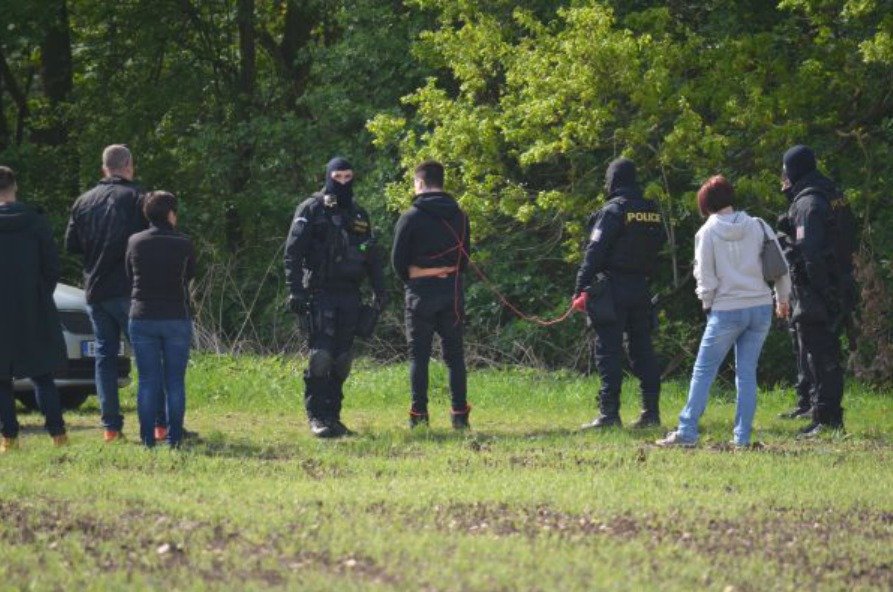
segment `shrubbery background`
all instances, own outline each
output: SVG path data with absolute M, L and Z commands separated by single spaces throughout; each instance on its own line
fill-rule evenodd
M 822 0 L 667 2 L 396 0 L 169 0 L 109 4 L 101 0 L 0 0 L 0 161 L 20 171 L 21 197 L 49 210 L 60 240 L 70 203 L 99 176 L 100 149 L 110 142 L 125 142 L 135 151 L 139 178 L 148 187 L 169 189 L 183 198 L 182 223 L 201 247 L 202 276 L 196 294 L 203 346 L 223 351 L 281 351 L 300 347 L 291 322 L 283 311 L 281 248 L 295 205 L 320 185 L 324 164 L 335 153 L 351 158 L 360 176 L 358 195 L 374 216 L 382 245 L 388 248 L 392 223 L 411 198 L 408 171 L 421 158 L 436 157 L 448 163 L 450 188 L 471 214 L 477 241 L 475 258 L 513 302 L 540 316 L 558 315 L 567 305 L 587 214 L 600 205 L 604 167 L 619 154 L 636 159 L 648 194 L 660 201 L 669 221 L 671 241 L 657 285 L 667 296 L 658 346 L 670 372 L 688 370 L 702 322 L 690 285 L 682 285 L 689 273 L 693 233 L 700 223 L 692 197 L 703 178 L 720 171 L 735 182 L 742 207 L 771 221 L 786 207 L 778 189 L 781 153 L 792 143 L 808 143 L 817 150 L 824 170 L 842 185 L 860 221 L 863 249 L 859 259 L 864 291 L 859 348 L 850 361 L 856 376 L 877 383 L 891 383 L 890 248 L 893 241 L 889 204 L 893 148 L 893 2 L 882 0 Z M 472 281 L 468 291 L 469 335 L 474 361 L 589 368 L 589 354 L 580 319 L 543 330 L 512 318 L 481 283 Z M 371 351 L 386 358 L 403 355 L 399 284 L 392 278 L 394 304 Z M 790 380 L 791 362 L 786 333 L 773 331 L 761 367 L 764 381 Z M 77 261 L 68 259 L 65 280 L 79 282 Z

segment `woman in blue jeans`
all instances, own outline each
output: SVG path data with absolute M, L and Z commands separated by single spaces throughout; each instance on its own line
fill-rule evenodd
M 144 213 L 151 227 L 130 237 L 126 255 L 126 268 L 132 284 L 129 330 L 139 377 L 137 394 L 141 441 L 150 448 L 156 444 L 156 419 L 159 410 L 165 403 L 168 429 L 165 435 L 171 447 L 178 447 L 182 441 L 185 410 L 185 376 L 192 336 L 188 287 L 194 275 L 195 263 L 194 247 L 189 237 L 177 231 L 177 199 L 170 192 L 156 191 L 147 195 L 144 202 Z
M 695 236 L 695 264 L 696 292 L 707 315 L 707 323 L 694 368 L 687 402 L 679 417 L 678 428 L 656 443 L 662 446 L 694 446 L 698 439 L 698 422 L 706 407 L 710 388 L 722 363 L 731 348 L 735 349 L 737 402 L 733 444 L 738 447 L 749 447 L 757 394 L 756 373 L 759 356 L 771 324 L 773 294 L 762 273 L 761 253 L 766 235 L 775 239 L 775 234 L 764 221 L 734 209 L 734 189 L 723 176 L 714 176 L 704 183 L 697 194 L 700 213 L 708 219 Z M 786 318 L 789 307 L 790 280 L 787 274 L 775 282 L 775 306 L 778 316 Z

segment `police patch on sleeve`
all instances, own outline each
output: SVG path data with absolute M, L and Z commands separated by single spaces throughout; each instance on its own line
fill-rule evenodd
M 602 235 L 602 229 L 598 227 L 594 227 L 591 233 L 590 238 L 590 242 L 598 242 L 600 239 Z
M 795 234 L 796 236 L 796 240 L 800 241 L 805 239 L 805 226 L 800 225 L 802 226 L 798 226 L 797 225 Z

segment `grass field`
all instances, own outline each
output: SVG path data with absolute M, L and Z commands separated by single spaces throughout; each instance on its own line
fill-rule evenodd
M 202 437 L 182 451 L 146 450 L 134 443 L 102 445 L 95 399 L 79 413 L 67 414 L 72 446 L 54 450 L 37 414 L 23 415 L 22 449 L 0 457 L 0 590 L 230 589 L 383 590 L 891 590 L 893 580 L 893 397 L 852 386 L 846 395 L 848 433 L 809 443 L 792 439 L 797 425 L 774 417 L 793 402 L 790 391 L 762 392 L 754 436 L 766 444 L 761 450 L 738 452 L 729 449 L 734 402 L 730 393 L 715 393 L 703 422 L 704 436 L 697 450 L 661 450 L 649 444 L 664 431 L 580 433 L 574 428 L 594 415 L 595 378 L 518 369 L 481 371 L 470 374 L 473 432 L 458 435 L 450 430 L 443 367 L 432 368 L 432 429 L 410 433 L 405 426 L 408 403 L 406 368 L 359 365 L 348 384 L 344 419 L 360 435 L 341 441 L 316 441 L 309 436 L 299 402 L 300 360 L 198 357 L 190 368 L 187 425 Z M 664 424 L 671 427 L 684 400 L 685 384 L 669 384 L 663 398 Z M 125 392 L 126 430 L 133 441 L 137 430 L 132 387 Z M 629 422 L 638 410 L 633 383 L 624 392 L 623 416 Z

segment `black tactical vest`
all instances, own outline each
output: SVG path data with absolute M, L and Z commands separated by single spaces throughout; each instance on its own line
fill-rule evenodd
M 618 208 L 621 216 L 622 229 L 618 238 L 612 248 L 608 261 L 608 270 L 624 273 L 650 275 L 654 272 L 658 254 L 666 240 L 662 217 L 655 202 L 645 199 L 633 199 L 625 197 L 617 197 L 607 204 Z

